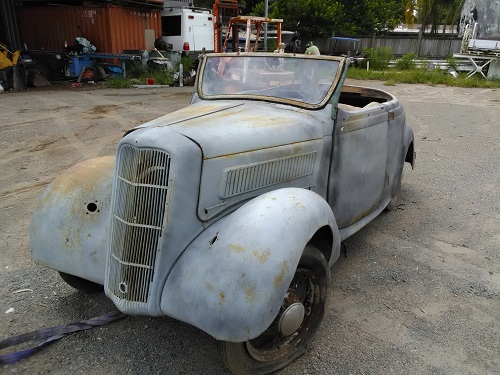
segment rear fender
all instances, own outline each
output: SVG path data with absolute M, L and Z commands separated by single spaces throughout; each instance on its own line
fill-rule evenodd
M 306 244 L 320 228 L 328 227 L 334 239 L 330 257 L 331 264 L 338 258 L 340 246 L 338 230 L 331 208 L 323 198 L 308 189 L 288 188 L 273 191 L 262 195 L 245 204 L 236 211 L 220 220 L 203 232 L 183 253 L 174 266 L 166 281 L 161 298 L 161 309 L 167 315 L 196 326 L 219 340 L 242 342 L 256 337 L 270 325 L 277 314 Z
M 110 222 L 110 208 L 115 156 L 108 156 L 92 159 L 78 164 L 65 171 L 44 190 L 32 215 L 30 230 L 30 240 L 31 254 L 34 261 L 47 267 L 92 281 L 100 284 L 104 284 L 107 245 Z
M 415 153 L 414 142 L 414 137 L 413 130 L 408 126 L 405 127 L 404 142 L 406 150 L 406 154 L 404 157 L 404 161 L 405 161 L 411 164 L 413 170 L 415 168 L 416 152 Z

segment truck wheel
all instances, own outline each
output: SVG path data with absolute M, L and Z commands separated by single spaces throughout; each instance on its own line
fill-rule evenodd
M 307 244 L 303 253 L 293 279 L 285 296 L 280 311 L 268 329 L 256 338 L 243 343 L 221 342 L 221 353 L 224 364 L 235 374 L 268 374 L 284 367 L 304 352 L 308 344 L 319 327 L 323 317 L 330 275 L 328 264 L 323 255 L 315 246 Z
M 102 285 L 92 282 L 76 276 L 61 272 L 58 273 L 64 281 L 69 285 L 74 288 L 86 294 L 93 294 L 102 292 L 104 288 Z

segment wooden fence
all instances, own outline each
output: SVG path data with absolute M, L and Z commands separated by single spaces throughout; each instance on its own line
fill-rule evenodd
M 353 37 L 360 40 L 356 45 L 354 42 L 345 40 L 334 40 L 330 38 L 318 39 L 313 40 L 320 50 L 325 54 L 340 54 L 349 51 L 353 54 L 357 51 L 361 52 L 366 48 L 390 47 L 394 53 L 395 57 L 399 57 L 407 53 L 412 52 L 419 57 L 438 58 L 446 58 L 455 53 L 459 53 L 462 40 L 461 38 L 448 36 L 444 37 L 436 36 L 426 36 L 420 37 L 416 35 L 407 36 L 391 35 L 389 36 L 369 36 Z M 307 44 L 307 41 L 302 42 Z

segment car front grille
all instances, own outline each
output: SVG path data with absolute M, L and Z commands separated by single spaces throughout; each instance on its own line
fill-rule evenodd
M 154 267 L 160 238 L 167 219 L 169 188 L 169 178 L 171 159 L 170 154 L 159 150 L 139 148 L 126 144 L 120 147 L 117 159 L 116 175 L 112 206 L 112 219 L 111 244 L 107 285 L 112 294 L 122 300 L 124 304 L 131 303 L 130 307 L 136 314 L 147 307 L 150 289 L 154 274 Z

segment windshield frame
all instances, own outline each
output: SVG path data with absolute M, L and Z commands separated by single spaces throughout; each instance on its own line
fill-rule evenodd
M 269 102 L 290 105 L 308 109 L 323 109 L 330 101 L 332 96 L 341 80 L 340 79 L 345 68 L 346 62 L 344 57 L 331 56 L 311 55 L 288 53 L 281 53 L 281 54 L 265 52 L 232 52 L 230 53 L 210 53 L 203 56 L 197 78 L 197 93 L 199 97 L 204 100 L 253 100 Z M 208 58 L 213 57 L 248 57 L 280 57 L 287 58 L 337 61 L 339 64 L 336 74 L 324 98 L 318 103 L 313 104 L 293 99 L 276 97 L 254 94 L 224 94 L 210 95 L 204 94 L 202 90 L 203 76 Z

